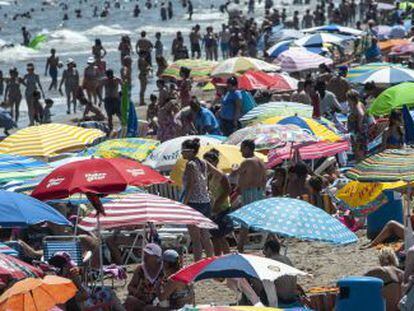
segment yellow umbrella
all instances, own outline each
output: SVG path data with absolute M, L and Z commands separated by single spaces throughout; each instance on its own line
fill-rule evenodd
M 62 124 L 52 124 L 33 126 L 20 130 L 4 139 L 0 144 L 0 153 L 15 154 L 26 156 L 48 157 L 52 157 L 64 152 L 78 150 L 83 148 L 88 145 L 93 143 L 97 139 L 105 136 L 105 133 L 97 129 L 87 129 L 79 127 Z
M 42 279 L 28 278 L 18 282 L 15 284 L 0 296 L 0 311 L 18 310 L 25 311 L 47 311 L 56 306 L 57 305 L 66 303 L 69 299 L 75 296 L 77 289 L 73 282 L 68 279 L 56 276 L 49 275 Z
M 231 172 L 233 164 L 240 165 L 244 160 L 240 151 L 240 147 L 232 145 L 222 144 L 203 146 L 201 146 L 198 155 L 201 159 L 204 154 L 213 149 L 219 150 L 219 161 L 218 168 L 223 171 L 228 173 Z M 182 178 L 186 163 L 187 162 L 183 158 L 179 158 L 172 170 L 170 177 L 170 179 L 174 181 L 176 185 L 182 187 Z M 266 156 L 259 153 L 255 153 L 256 156 L 260 158 L 264 161 L 266 161 Z

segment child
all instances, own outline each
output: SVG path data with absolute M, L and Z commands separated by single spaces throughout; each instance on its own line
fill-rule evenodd
M 99 108 L 92 104 L 93 103 L 86 98 L 82 87 L 79 87 L 76 94 L 76 98 L 77 98 L 82 106 L 85 106 L 84 111 L 83 117 L 82 117 L 81 121 L 104 121 L 105 117 Z M 88 115 L 90 111 L 93 115 L 92 116 L 88 116 Z
M 42 94 L 38 91 L 36 90 L 32 93 L 33 101 L 33 118 L 36 123 L 41 124 L 42 119 L 44 110 L 42 105 L 40 101 L 41 95 Z
M 148 121 L 148 125 L 154 135 L 156 134 L 157 130 L 157 117 L 156 119 L 158 112 L 157 99 L 158 99 L 156 95 L 152 94 L 150 96 L 150 103 L 148 106 L 147 111 L 147 115 L 146 120 Z
M 45 100 L 45 107 L 43 112 L 42 121 L 41 123 L 43 124 L 52 123 L 51 117 L 52 115 L 50 110 L 53 105 L 54 101 L 51 99 L 49 98 Z

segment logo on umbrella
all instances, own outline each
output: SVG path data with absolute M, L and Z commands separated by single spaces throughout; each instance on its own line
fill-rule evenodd
M 65 179 L 64 177 L 61 177 L 57 178 L 53 178 L 49 180 L 46 186 L 46 188 L 50 188 L 51 187 L 60 185 Z
M 87 182 L 91 182 L 99 180 L 102 180 L 106 178 L 107 173 L 101 172 L 103 173 L 91 173 L 85 174 L 85 179 L 86 177 Z
M 127 169 L 126 171 L 134 177 L 135 177 L 142 175 L 146 175 L 145 174 L 144 170 L 140 169 Z
M 269 265 L 267 268 L 272 271 L 275 272 L 279 272 L 281 271 L 279 267 L 277 266 Z

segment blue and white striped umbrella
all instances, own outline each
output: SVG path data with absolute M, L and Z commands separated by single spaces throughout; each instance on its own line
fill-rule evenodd
M 270 232 L 284 236 L 306 240 L 312 240 L 326 242 L 337 245 L 344 245 L 357 242 L 358 237 L 339 221 L 321 209 L 301 200 L 286 198 L 269 198 L 252 203 L 245 206 L 230 214 L 235 221 L 255 230 Z
M 267 50 L 267 55 L 268 53 L 269 57 L 275 58 L 277 57 L 283 52 L 289 49 L 290 46 L 294 40 L 284 40 L 286 41 L 281 41 L 275 44 Z
M 295 44 L 299 46 L 321 46 L 324 44 L 329 43 L 334 44 L 338 44 L 338 45 L 346 41 L 354 40 L 356 38 L 353 36 L 347 36 L 338 34 L 330 33 L 318 33 L 314 34 L 308 35 L 294 41 Z
M 22 171 L 30 169 L 46 169 L 50 168 L 47 163 L 41 161 L 34 158 L 16 155 L 6 154 L 0 154 L 0 172 L 9 172 Z
M 405 82 L 414 82 L 414 70 L 406 68 L 400 67 L 388 67 L 369 71 L 361 75 L 354 78 L 349 78 L 350 82 L 357 84 L 363 84 L 374 81 L 377 84 L 387 84 L 385 85 L 393 84 L 397 84 Z
M 363 34 L 363 31 L 354 28 L 346 27 L 334 24 L 320 26 L 309 28 L 302 30 L 305 33 L 327 32 L 331 32 L 338 33 L 346 35 L 359 36 Z

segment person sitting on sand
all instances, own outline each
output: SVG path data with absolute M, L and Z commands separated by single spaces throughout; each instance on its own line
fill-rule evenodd
M 92 104 L 92 102 L 86 98 L 82 87 L 79 87 L 76 94 L 76 97 L 79 101 L 82 106 L 84 106 L 84 112 L 81 121 L 102 121 L 106 120 L 104 115 L 99 108 Z M 92 116 L 89 115 L 89 113 L 92 113 Z
M 45 109 L 44 107 L 41 123 L 44 124 L 52 123 L 51 117 L 52 117 L 51 111 L 52 105 L 53 107 L 54 102 L 52 99 L 49 98 L 45 99 Z
M 389 123 L 388 128 L 384 131 L 382 139 L 383 149 L 399 149 L 404 147 L 405 137 L 402 116 L 401 112 L 396 110 L 392 110 L 390 114 L 389 119 Z
M 404 272 L 398 268 L 398 260 L 393 249 L 389 247 L 385 247 L 379 251 L 378 257 L 380 266 L 372 269 L 368 271 L 365 275 L 378 278 L 384 281 L 384 285 L 382 291 L 383 296 L 386 302 L 386 311 L 395 311 L 399 310 L 398 304 L 402 296 L 402 288 L 403 276 Z
M 287 192 L 288 196 L 292 198 L 299 198 L 304 195 L 308 195 L 308 190 L 306 186 L 306 182 L 310 177 L 308 173 L 308 169 L 307 165 L 303 162 L 299 162 L 289 169 L 288 179 Z

